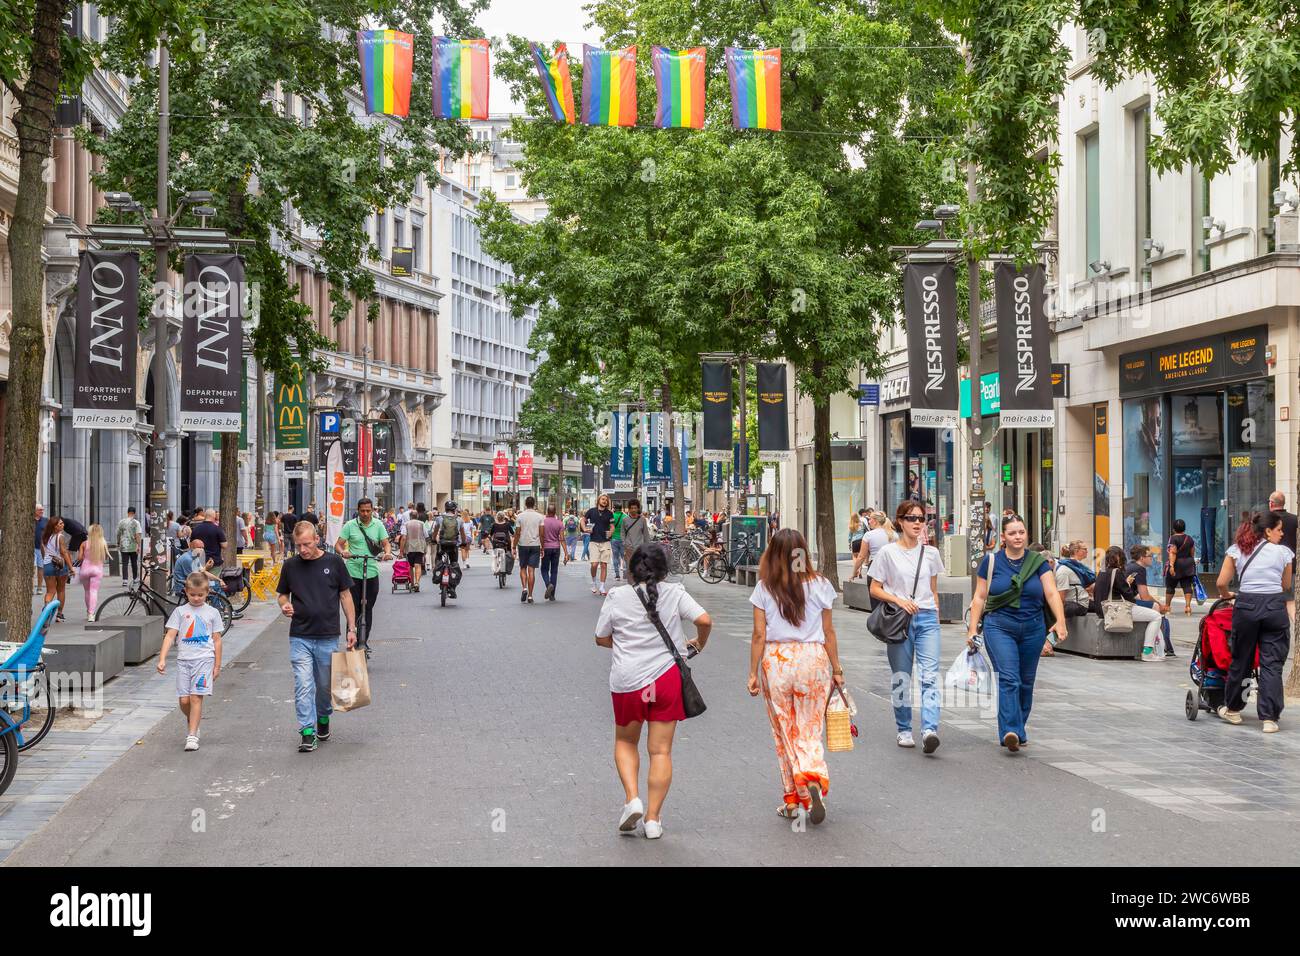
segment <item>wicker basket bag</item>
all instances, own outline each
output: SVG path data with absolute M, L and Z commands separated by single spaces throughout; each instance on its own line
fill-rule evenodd
M 853 738 L 858 735 L 858 729 L 851 719 L 857 710 L 842 688 L 833 687 L 828 702 L 826 713 L 827 751 L 833 752 L 850 751 L 854 748 Z M 838 699 L 835 693 L 838 689 Z

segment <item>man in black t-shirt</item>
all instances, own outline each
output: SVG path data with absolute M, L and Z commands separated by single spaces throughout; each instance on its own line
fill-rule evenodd
M 215 566 L 220 567 L 223 562 L 222 550 L 227 540 L 225 532 L 216 522 L 216 512 L 210 509 L 205 512 L 201 511 L 196 513 L 195 520 L 191 525 L 191 541 L 202 541 L 208 560 L 213 562 Z
M 319 536 L 314 526 L 302 521 L 294 530 L 292 538 L 296 553 L 282 564 L 277 591 L 282 614 L 292 619 L 289 630 L 291 663 L 294 671 L 296 715 L 300 729 L 299 752 L 316 750 L 318 740 L 330 738 L 331 692 L 331 655 L 337 649 L 339 633 L 338 613 L 341 606 L 347 622 L 346 640 L 349 650 L 356 644 L 356 618 L 351 593 L 352 581 L 343 558 L 320 549 Z
M 300 520 L 309 522 L 314 525 L 319 526 L 319 520 L 315 501 L 311 502 L 308 509 L 300 518 Z
M 300 520 L 296 514 L 290 509 L 282 514 L 280 518 L 281 532 L 281 541 L 291 545 L 293 541 L 294 530 Z
M 583 517 L 582 532 L 590 536 L 590 549 L 591 589 L 593 594 L 606 595 L 606 577 L 612 554 L 610 534 L 614 516 L 610 506 L 610 496 L 603 494 L 598 497 L 596 507 L 589 509 Z M 599 569 L 599 588 L 597 584 L 597 573 Z

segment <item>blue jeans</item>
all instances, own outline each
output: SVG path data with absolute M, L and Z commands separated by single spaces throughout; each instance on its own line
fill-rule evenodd
M 941 691 L 939 681 L 940 629 L 937 610 L 920 609 L 912 618 L 906 641 L 886 645 L 891 672 L 891 696 L 898 732 L 912 731 L 912 686 L 913 662 L 919 665 L 922 694 L 922 730 L 938 730 L 940 717 Z
M 622 560 L 624 551 L 622 538 L 611 539 L 612 557 L 612 570 L 615 577 L 621 576 Z
M 326 638 L 316 639 L 290 636 L 290 657 L 294 675 L 296 716 L 300 730 L 309 728 L 315 733 L 317 718 L 329 717 L 332 712 L 331 691 L 331 655 L 338 647 L 338 638 Z
M 578 540 L 578 536 L 576 533 L 571 535 L 567 535 L 566 538 L 568 552 L 572 559 L 576 557 L 576 545 Z
M 1046 628 L 1041 614 L 1028 621 L 1019 621 L 1008 615 L 996 611 L 984 617 L 984 638 L 990 661 L 998 676 L 998 735 L 1000 739 L 1010 732 L 1016 733 L 1022 742 L 1026 740 L 1026 726 L 1031 710 L 1034 684 L 1043 646 L 1046 639 Z
M 584 533 L 582 537 L 583 539 L 583 549 L 582 560 L 588 560 L 589 556 L 590 533 Z
M 560 548 L 544 548 L 541 555 L 540 573 L 545 586 L 553 587 L 557 584 L 560 553 Z

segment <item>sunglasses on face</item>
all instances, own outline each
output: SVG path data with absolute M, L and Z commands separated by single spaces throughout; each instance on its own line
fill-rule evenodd
M 916 515 L 904 515 L 900 520 L 907 522 L 922 522 L 925 518 L 921 515 Z

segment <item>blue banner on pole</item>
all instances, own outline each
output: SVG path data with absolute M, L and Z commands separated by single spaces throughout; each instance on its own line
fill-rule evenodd
M 880 387 L 878 383 L 865 383 L 859 385 L 859 391 L 858 402 L 859 406 L 879 406 L 880 402 Z
M 708 468 L 707 479 L 707 488 L 710 490 L 720 490 L 723 486 L 723 462 L 717 461 L 709 461 L 706 463 Z
M 610 476 L 615 485 L 616 490 L 623 490 L 619 484 L 624 482 L 627 489 L 631 489 L 633 476 L 633 462 L 631 437 L 632 417 L 626 412 L 613 411 L 611 415 L 611 425 Z

